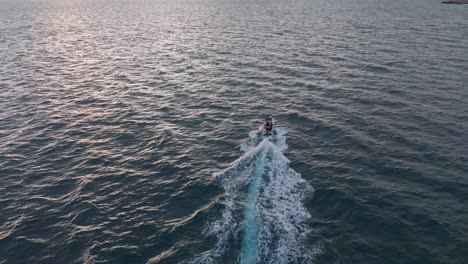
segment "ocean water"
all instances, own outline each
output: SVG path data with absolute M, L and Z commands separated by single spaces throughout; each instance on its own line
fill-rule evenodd
M 468 5 L 444 5 L 435 0 L 289 0 L 40 0 L 0 0 L 0 264 L 127 263 L 259 263 L 460 264 L 468 262 Z M 272 114 L 278 122 L 278 135 L 269 142 L 254 133 L 266 114 Z

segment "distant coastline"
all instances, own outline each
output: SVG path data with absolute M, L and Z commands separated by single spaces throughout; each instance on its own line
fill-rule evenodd
M 442 3 L 449 4 L 468 4 L 468 0 L 450 0 L 446 1 L 442 2 Z

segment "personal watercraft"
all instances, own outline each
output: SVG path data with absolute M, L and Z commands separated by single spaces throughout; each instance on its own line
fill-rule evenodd
M 265 118 L 264 122 L 261 128 L 260 129 L 261 134 L 265 137 L 269 137 L 274 135 L 275 133 L 275 121 L 271 116 L 267 116 L 269 117 Z

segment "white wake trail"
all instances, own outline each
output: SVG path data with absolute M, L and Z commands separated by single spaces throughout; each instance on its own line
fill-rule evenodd
M 287 149 L 286 140 L 286 129 L 277 129 L 277 134 L 271 141 L 258 136 L 256 130 L 250 133 L 250 141 L 240 147 L 246 153 L 231 164 L 229 168 L 215 175 L 219 183 L 226 191 L 222 202 L 225 207 L 220 218 L 208 223 L 204 231 L 207 236 L 216 236 L 216 243 L 213 248 L 202 253 L 189 263 L 223 263 L 229 258 L 231 263 L 249 264 L 260 263 L 312 263 L 316 255 L 320 253 L 320 247 L 309 240 L 313 229 L 307 223 L 311 217 L 303 203 L 305 199 L 313 195 L 313 189 L 299 174 L 289 167 L 289 161 L 282 153 Z

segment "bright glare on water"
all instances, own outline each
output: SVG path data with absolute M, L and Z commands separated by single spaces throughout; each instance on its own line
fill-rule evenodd
M 466 263 L 468 239 L 468 5 L 446 5 L 437 0 L 134 0 L 0 0 L 0 264 L 127 263 L 304 263 L 415 264 Z M 264 141 L 253 132 L 268 113 L 278 121 L 278 135 L 271 141 Z

